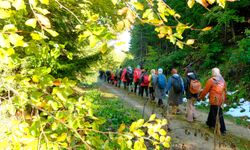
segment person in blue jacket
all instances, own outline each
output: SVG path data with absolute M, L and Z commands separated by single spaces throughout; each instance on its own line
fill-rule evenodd
M 166 93 L 168 93 L 168 103 L 172 108 L 172 114 L 176 115 L 178 108 L 178 106 L 183 103 L 184 84 L 182 77 L 179 75 L 177 69 L 173 68 L 171 71 L 172 75 L 168 80 L 167 86 Z

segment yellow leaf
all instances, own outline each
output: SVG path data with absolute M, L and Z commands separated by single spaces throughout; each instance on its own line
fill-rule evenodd
M 160 33 L 159 35 L 158 33 L 158 37 L 161 38 L 165 37 L 165 34 Z
M 156 117 L 156 114 L 152 114 L 149 119 L 149 121 L 153 121 Z
M 125 7 L 119 10 L 118 11 L 118 15 L 122 15 L 126 13 L 127 13 L 128 9 L 129 8 Z
M 5 19 L 10 17 L 11 15 L 11 11 L 2 9 L 0 9 L 0 19 Z
M 196 40 L 192 39 L 188 39 L 186 42 L 187 45 L 191 45 L 195 43 L 193 42 Z
M 183 42 L 181 41 L 177 41 L 176 45 L 181 49 L 183 49 Z
M 217 2 L 219 5 L 220 6 L 223 8 L 225 8 L 226 2 L 226 0 L 217 0 Z
M 45 29 L 48 33 L 54 37 L 58 36 L 59 35 L 56 31 L 49 29 Z
M 140 129 L 136 130 L 132 133 L 135 135 L 135 136 L 140 137 L 144 136 L 146 134 Z
M 216 1 L 214 0 L 207 0 L 207 2 L 211 5 Z
M 167 134 L 165 130 L 164 129 L 160 129 L 159 131 L 160 135 L 164 135 L 163 136 Z
M 176 13 L 175 12 L 173 9 L 167 8 L 166 7 L 166 11 L 172 16 Z
M 203 28 L 202 31 L 207 31 L 212 29 L 212 27 L 210 26 Z
M 25 25 L 30 26 L 34 28 L 36 27 L 36 22 L 38 21 L 34 18 L 30 19 L 25 22 Z
M 122 133 L 126 127 L 127 126 L 123 123 L 122 123 L 119 128 L 118 131 L 120 133 Z
M 57 141 L 60 142 L 65 141 L 65 140 L 67 137 L 67 133 L 62 133 L 58 138 L 57 136 Z
M 51 24 L 48 18 L 43 15 L 39 14 L 36 14 L 38 20 L 43 26 L 47 28 L 51 28 Z
M 162 144 L 165 140 L 166 139 L 165 136 L 160 136 L 160 141 Z
M 105 54 L 108 48 L 107 45 L 107 43 L 103 43 L 105 44 L 102 44 L 101 49 L 101 53 L 104 54 Z
M 11 47 L 10 46 L 10 41 L 4 37 L 2 33 L 0 33 L 0 47 L 7 48 Z
M 114 5 L 116 5 L 118 0 L 111 0 Z
M 199 3 L 204 7 L 207 8 L 208 4 L 206 1 L 207 0 L 195 0 Z
M 0 8 L 7 9 L 11 8 L 11 5 L 9 1 L 0 1 Z
M 27 8 L 26 7 L 26 6 L 23 0 L 15 0 L 12 4 L 14 8 L 15 6 L 16 10 L 19 10 Z
M 7 32 L 5 31 L 12 32 L 16 32 L 17 31 L 17 27 L 16 29 L 15 25 L 11 24 L 8 24 L 3 27 L 3 32 Z
M 17 35 L 19 34 L 10 34 L 9 37 L 10 42 L 15 46 L 17 47 L 18 46 L 25 46 L 25 44 L 23 40 L 24 37 L 22 36 Z
M 142 18 L 143 17 L 144 18 L 148 18 L 149 14 L 154 12 L 151 10 L 153 9 L 147 9 L 143 14 Z
M 38 40 L 38 41 L 43 39 L 41 35 L 33 32 L 30 34 L 33 40 Z
M 39 81 L 39 76 L 35 75 L 32 76 L 32 81 L 36 83 L 40 82 Z
M 47 5 L 49 5 L 49 0 L 40 0 L 41 3 Z
M 152 136 L 154 139 L 159 140 L 160 138 L 158 134 L 156 133 L 155 132 Z
M 50 13 L 47 9 L 45 9 L 38 7 L 33 8 L 44 15 L 46 15 Z
M 195 3 L 195 0 L 188 0 L 188 2 L 187 3 L 189 8 L 192 8 Z
M 135 8 L 135 9 L 139 10 L 143 10 L 144 8 L 144 7 L 141 3 L 137 2 L 134 2 L 133 4 Z
M 167 136 L 165 140 L 166 142 L 170 142 L 171 141 L 171 137 L 169 136 Z
M 98 42 L 99 41 L 97 37 L 93 35 L 89 36 L 88 40 L 89 38 L 90 47 L 93 47 L 91 48 L 95 47 L 95 46 Z
M 163 145 L 165 148 L 169 148 L 170 146 L 169 142 L 164 142 Z

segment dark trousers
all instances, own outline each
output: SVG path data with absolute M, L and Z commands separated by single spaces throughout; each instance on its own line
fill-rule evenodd
M 127 82 L 123 82 L 124 88 L 125 90 L 127 87 Z
M 216 118 L 218 112 L 219 117 L 220 129 L 221 133 L 224 133 L 226 130 L 226 128 L 224 120 L 222 108 L 219 106 L 211 105 L 210 107 L 210 111 L 208 116 L 206 124 L 210 127 L 213 127 L 214 128 L 216 124 Z
M 118 85 L 119 89 L 121 86 L 121 82 L 122 82 L 120 78 L 118 78 Z
M 155 98 L 155 94 L 154 93 L 155 91 L 153 87 L 149 87 L 149 92 L 151 100 L 154 100 Z
M 141 90 L 139 94 L 140 94 L 142 98 L 144 94 L 144 89 L 146 93 L 146 97 L 148 97 L 148 86 L 140 86 L 140 90 Z
M 134 93 L 138 92 L 137 91 L 137 86 L 140 84 L 138 82 L 134 82 Z M 139 92 L 140 92 L 140 91 L 139 90 Z

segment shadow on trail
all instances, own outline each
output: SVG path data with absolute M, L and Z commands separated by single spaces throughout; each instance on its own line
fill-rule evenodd
M 205 124 L 206 117 L 204 113 L 198 117 L 196 122 L 190 123 L 186 121 L 185 115 L 183 107 L 181 113 L 175 116 L 167 115 L 167 107 L 164 107 L 164 109 L 158 107 L 156 102 L 154 102 L 148 99 L 139 97 L 134 94 L 123 89 L 112 86 L 112 85 L 101 82 L 99 82 L 99 87 L 102 92 L 108 93 L 119 98 L 130 106 L 135 108 L 143 114 L 141 115 L 145 118 L 149 117 L 151 114 L 155 113 L 158 118 L 167 118 L 169 121 L 169 125 L 171 130 L 170 134 L 172 138 L 172 149 L 191 150 L 230 150 L 239 149 L 246 150 L 250 149 L 250 140 L 246 138 L 241 137 L 241 136 L 229 133 L 225 136 L 214 136 L 213 130 L 208 128 Z M 250 136 L 250 131 L 246 129 L 246 135 Z M 166 99 L 164 103 L 166 106 Z M 238 130 L 237 128 L 233 130 Z

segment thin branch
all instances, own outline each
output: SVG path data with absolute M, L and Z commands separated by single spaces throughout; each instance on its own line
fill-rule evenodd
M 58 4 L 61 8 L 63 8 L 72 14 L 77 20 L 80 24 L 84 24 L 83 23 L 74 12 L 73 12 L 63 5 L 57 0 L 55 0 L 56 4 L 57 2 Z

